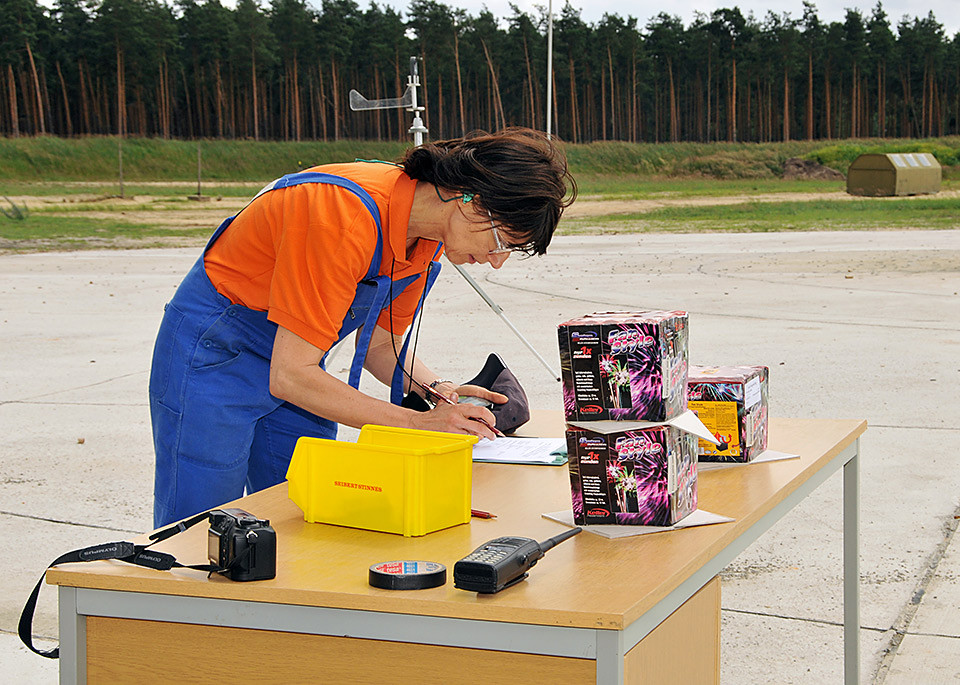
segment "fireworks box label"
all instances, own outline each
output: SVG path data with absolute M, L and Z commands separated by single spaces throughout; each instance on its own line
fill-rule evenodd
M 688 405 L 721 444 L 714 445 L 701 439 L 699 443 L 699 460 L 707 462 L 748 462 L 766 449 L 768 432 L 768 368 L 764 366 L 743 366 L 711 367 L 692 365 L 690 369 L 687 389 Z
M 599 313 L 563 322 L 558 329 L 565 414 L 567 421 L 611 420 L 664 421 L 683 413 L 687 405 L 685 389 L 688 363 L 688 318 L 686 312 L 647 311 Z
M 566 429 L 574 522 L 579 525 L 608 524 L 670 526 L 697 509 L 697 436 L 673 425 L 665 424 L 641 427 L 641 424 L 604 422 L 581 422 Z

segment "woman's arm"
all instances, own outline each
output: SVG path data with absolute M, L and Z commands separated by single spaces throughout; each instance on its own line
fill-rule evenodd
M 441 404 L 429 412 L 420 412 L 400 407 L 364 394 L 321 369 L 319 363 L 325 352 L 281 326 L 276 335 L 271 361 L 270 376 L 270 391 L 275 397 L 287 401 L 315 414 L 333 421 L 358 428 L 369 423 L 418 429 L 470 434 L 495 439 L 493 431 L 477 419 L 482 419 L 492 426 L 496 418 L 487 409 L 470 405 L 455 405 Z

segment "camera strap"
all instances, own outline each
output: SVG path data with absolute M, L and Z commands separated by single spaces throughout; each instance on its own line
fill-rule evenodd
M 245 555 L 250 552 L 248 548 L 235 558 L 228 568 L 222 568 L 213 564 L 180 564 L 172 554 L 149 549 L 153 545 L 169 538 L 209 518 L 209 512 L 205 512 L 192 518 L 156 532 L 148 536 L 151 541 L 148 545 L 140 545 L 125 541 L 114 542 L 96 545 L 65 553 L 52 562 L 46 569 L 65 563 L 84 562 L 112 559 L 157 570 L 166 571 L 172 568 L 186 568 L 203 571 L 209 574 L 227 571 L 234 566 L 243 563 Z M 19 637 L 26 647 L 38 655 L 53 659 L 59 658 L 59 647 L 44 651 L 34 646 L 32 639 L 32 625 L 39 593 L 45 576 L 45 571 L 35 586 L 22 611 L 18 626 Z

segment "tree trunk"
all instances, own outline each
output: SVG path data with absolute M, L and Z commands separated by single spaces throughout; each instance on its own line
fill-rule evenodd
M 322 68 L 318 64 L 319 88 L 318 97 L 319 101 L 320 119 L 322 138 L 325 142 L 328 137 L 326 107 L 326 100 Z
M 789 82 L 786 64 L 784 67 L 784 84 L 783 107 L 783 120 L 782 131 L 783 141 L 786 142 L 790 140 L 790 127 L 789 104 Z
M 711 118 L 712 98 L 711 94 L 712 72 L 712 44 L 708 49 L 707 81 L 706 104 L 706 139 L 709 143 L 712 139 L 711 134 Z
M 496 115 L 498 111 L 502 127 L 506 127 L 505 117 L 497 77 L 485 41 L 481 38 L 481 43 L 486 59 L 493 87 L 494 101 L 494 118 L 496 121 Z
M 82 123 L 82 128 L 81 133 L 92 134 L 89 98 L 91 94 L 88 91 L 86 83 L 85 71 L 84 66 L 85 62 L 82 59 L 77 62 L 81 104 L 81 118 L 78 124 Z
M 667 57 L 667 77 L 670 82 L 670 142 L 676 143 L 680 136 L 680 131 L 678 131 L 680 121 L 677 115 L 677 91 L 676 86 L 673 81 L 673 60 Z
M 216 93 L 215 95 L 216 111 L 216 122 L 217 138 L 223 138 L 223 125 L 224 118 L 223 107 L 223 92 L 221 71 L 219 58 L 214 60 L 214 69 Z
M 535 105 L 534 87 L 533 85 L 534 79 L 530 61 L 526 36 L 524 36 L 523 41 L 524 53 L 526 65 L 528 90 L 530 106 L 529 127 L 536 128 L 536 122 L 539 120 Z
M 61 88 L 61 92 L 63 99 L 64 114 L 66 131 L 67 136 L 73 136 L 73 129 L 72 120 L 70 112 L 69 101 L 67 94 L 65 83 L 60 64 L 58 59 L 55 64 Z
M 40 134 L 45 134 L 46 130 L 43 106 L 41 96 L 40 83 L 38 78 L 37 71 L 29 41 L 25 41 L 26 49 L 33 79 L 37 106 L 37 114 Z
M 118 40 L 115 41 L 116 61 L 117 99 L 117 116 L 116 127 L 117 135 L 122 137 L 126 135 L 126 109 L 124 63 L 124 55 Z
M 460 60 L 459 59 L 459 42 L 458 33 L 455 28 L 454 39 L 454 53 L 456 69 L 457 86 L 459 109 L 460 124 L 459 128 L 461 136 L 466 134 L 467 129 L 466 124 L 465 110 L 462 85 Z
M 196 137 L 202 137 L 207 133 L 203 123 L 203 113 L 205 109 L 202 104 L 201 84 L 202 72 L 198 64 L 195 61 L 194 70 L 194 86 L 195 108 L 197 115 Z
M 617 101 L 615 95 L 614 73 L 613 69 L 612 54 L 611 48 L 608 42 L 607 48 L 610 83 L 609 94 L 610 92 L 610 109 L 611 131 L 611 138 L 616 140 L 618 133 L 616 107 Z
M 732 61 L 732 74 L 731 97 L 730 108 L 732 139 L 735 143 L 738 139 L 736 106 L 737 98 L 737 75 L 736 60 L 735 57 Z
M 629 138 L 630 142 L 637 142 L 638 120 L 637 85 L 636 58 L 635 50 L 632 54 L 631 94 L 630 115 L 630 133 Z
M 747 81 L 746 93 L 744 99 L 746 110 L 745 127 L 746 125 L 746 133 L 744 137 L 747 139 L 751 138 L 750 134 L 752 125 L 751 110 L 752 105 L 751 82 Z M 759 140 L 759 134 L 755 134 L 753 137 L 754 142 Z
M 331 80 L 332 98 L 334 114 L 334 140 L 340 140 L 340 118 L 337 75 L 337 71 L 335 59 L 331 57 Z
M 380 100 L 382 96 L 381 85 L 381 80 L 379 66 L 374 65 L 375 98 Z M 382 140 L 382 119 L 381 114 L 382 110 L 378 109 L 375 112 L 376 137 L 378 141 Z
M 292 114 L 294 118 L 294 131 L 295 141 L 302 141 L 302 117 L 299 86 L 297 52 L 294 50 L 292 70 Z
M 570 96 L 571 118 L 571 143 L 578 143 L 578 116 L 576 90 L 575 68 L 572 56 L 569 56 Z
M 552 84 L 552 96 L 554 117 L 553 118 L 555 126 L 554 125 L 554 130 L 556 130 L 556 126 L 559 121 L 558 96 L 557 92 L 556 71 L 551 68 Z
M 805 124 L 806 126 L 806 140 L 813 140 L 813 67 L 812 52 L 808 52 L 808 81 Z
M 395 49 L 395 57 L 394 61 L 395 69 L 395 92 L 401 92 L 402 83 L 399 64 L 400 62 L 399 51 Z M 402 138 L 405 126 L 403 110 L 401 108 L 397 108 L 396 113 L 397 133 L 397 137 Z
M 859 105 L 860 101 L 860 78 L 859 71 L 854 64 L 854 74 L 851 85 L 852 92 L 850 117 L 851 127 L 851 137 L 861 137 L 860 120 L 859 113 L 860 109 Z
M 442 139 L 444 137 L 443 133 L 444 129 L 444 116 L 443 105 L 444 101 L 442 89 L 442 77 L 438 72 L 438 92 L 437 97 L 438 105 L 437 109 L 438 113 L 436 124 L 437 127 L 435 137 Z
M 11 137 L 19 137 L 20 133 L 19 122 L 19 114 L 17 102 L 16 85 L 12 65 L 8 63 L 7 68 L 8 75 L 7 77 L 8 85 L 9 103 L 11 122 Z
M 824 74 L 824 87 L 825 103 L 824 107 L 825 117 L 825 138 L 830 139 L 832 138 L 831 120 L 831 95 L 830 93 L 831 87 L 829 75 L 829 65 L 827 65 Z
M 259 141 L 259 122 L 257 76 L 256 59 L 256 48 L 251 38 L 251 81 L 253 105 L 252 110 L 253 135 L 255 141 Z

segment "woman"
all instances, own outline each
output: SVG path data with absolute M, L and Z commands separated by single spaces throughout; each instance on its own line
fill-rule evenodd
M 156 343 L 150 381 L 151 412 L 156 456 L 154 524 L 158 527 L 283 481 L 297 439 L 302 435 L 335 438 L 337 422 L 356 427 L 367 423 L 472 434 L 493 439 L 494 415 L 485 407 L 455 403 L 459 395 L 473 395 L 499 404 L 507 398 L 475 386 L 463 386 L 441 379 L 400 343 L 437 274 L 441 250 L 453 264 L 485 263 L 499 269 L 513 251 L 543 255 L 564 208 L 574 199 L 576 188 L 562 153 L 542 134 L 525 128 L 426 144 L 408 151 L 400 164 L 368 162 L 328 165 L 285 177 L 267 186 L 236 216 L 222 223 L 166 308 Z M 347 384 L 322 368 L 327 350 L 357 328 L 357 349 Z M 392 389 L 390 404 L 357 391 L 362 366 Z M 398 406 L 404 390 L 430 399 L 441 399 L 431 411 L 420 412 Z

